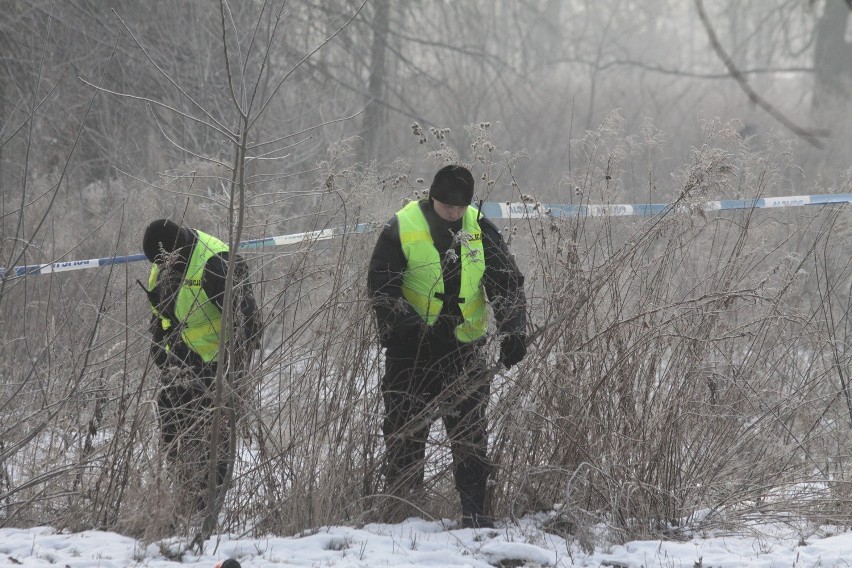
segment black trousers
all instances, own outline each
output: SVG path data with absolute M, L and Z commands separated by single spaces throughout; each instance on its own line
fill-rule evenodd
M 454 348 L 437 353 L 401 353 L 388 350 L 382 388 L 385 411 L 383 429 L 386 451 L 384 471 L 388 492 L 405 499 L 422 485 L 424 477 L 426 443 L 431 424 L 438 418 L 442 418 L 451 446 L 455 485 L 460 494 L 463 514 L 480 514 L 484 512 L 487 480 L 492 468 L 487 454 L 487 427 L 485 413 L 491 385 L 485 376 L 485 358 L 481 345 L 454 344 Z
M 190 366 L 181 368 L 171 367 L 163 371 L 161 378 L 161 386 L 158 396 L 158 414 L 161 430 L 161 442 L 174 476 L 188 503 L 181 504 L 197 511 L 204 510 L 211 451 L 210 443 L 213 412 L 214 390 L 213 385 L 216 369 L 214 365 Z M 222 415 L 217 464 L 217 486 L 223 485 L 229 462 L 227 417 Z

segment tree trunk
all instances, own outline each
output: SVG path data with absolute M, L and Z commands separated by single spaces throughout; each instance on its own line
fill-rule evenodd
M 386 53 L 390 12 L 390 0 L 374 0 L 375 11 L 373 17 L 373 38 L 371 47 L 368 89 L 370 99 L 367 103 L 363 117 L 362 128 L 362 133 L 364 140 L 362 158 L 364 162 L 375 159 L 380 147 L 380 141 L 386 114 L 382 103 L 386 72 Z
M 815 80 L 812 104 L 812 109 L 818 120 L 828 114 L 833 114 L 838 110 L 835 105 L 848 106 L 849 100 L 846 94 L 852 82 L 852 44 L 845 39 L 850 12 L 850 7 L 845 0 L 826 0 L 824 11 L 816 26 L 814 58 Z

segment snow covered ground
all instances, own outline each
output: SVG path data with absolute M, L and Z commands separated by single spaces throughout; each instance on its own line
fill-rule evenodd
M 577 543 L 540 531 L 532 520 L 509 524 L 496 529 L 453 529 L 449 520 L 443 523 L 410 519 L 397 525 L 371 524 L 359 529 L 347 527 L 325 527 L 296 536 L 241 539 L 222 535 L 207 542 L 204 555 L 185 554 L 180 562 L 172 553 L 181 544 L 171 540 L 145 545 L 133 539 L 113 533 L 94 531 L 62 535 L 50 528 L 0 529 L 0 566 L 79 568 L 172 567 L 180 566 L 209 567 L 226 558 L 235 558 L 246 568 L 295 566 L 317 568 L 394 567 L 436 567 L 505 568 L 522 566 L 643 568 L 666 567 L 715 568 L 763 568 L 852 567 L 852 532 L 837 532 L 792 524 L 784 524 L 756 527 L 741 534 L 699 538 L 683 542 L 637 541 L 584 553 Z

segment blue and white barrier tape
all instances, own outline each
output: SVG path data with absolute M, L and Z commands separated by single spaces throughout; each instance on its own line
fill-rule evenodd
M 510 219 L 556 217 L 562 218 L 575 217 L 649 216 L 672 212 L 693 212 L 696 208 L 708 212 L 726 210 L 760 208 L 782 208 L 812 205 L 840 204 L 852 202 L 852 193 L 836 194 L 806 195 L 783 197 L 770 197 L 746 200 L 724 200 L 704 202 L 695 206 L 683 206 L 675 204 L 595 204 L 585 205 L 484 202 L 481 208 L 484 216 L 494 219 Z M 37 275 L 99 267 L 146 260 L 144 253 L 131 255 L 18 266 L 8 270 L 0 268 L 0 278 L 29 275 Z M 281 246 L 332 239 L 347 234 L 369 233 L 377 226 L 371 223 L 362 223 L 351 227 L 340 227 L 245 241 L 240 243 L 239 250 Z
M 852 202 L 852 193 L 840 194 L 807 195 L 783 197 L 772 197 L 744 200 L 729 200 L 709 201 L 691 206 L 672 204 L 601 204 L 579 205 L 555 204 L 507 203 L 483 202 L 482 211 L 486 217 L 507 219 L 553 217 L 600 217 L 623 216 L 651 216 L 671 212 L 692 212 L 698 209 L 708 212 L 724 210 L 762 208 L 775 208 L 844 203 Z
M 271 246 L 282 246 L 296 244 L 304 242 L 312 242 L 331 239 L 346 234 L 366 233 L 373 230 L 374 225 L 369 223 L 364 223 L 349 227 L 333 228 L 245 241 L 240 243 L 239 250 L 247 250 Z M 8 270 L 8 277 L 30 275 L 38 275 L 100 267 L 109 265 L 127 263 L 146 260 L 146 256 L 142 253 L 126 256 L 119 256 L 31 265 L 18 266 Z M 6 277 L 7 271 L 0 267 L 0 278 Z

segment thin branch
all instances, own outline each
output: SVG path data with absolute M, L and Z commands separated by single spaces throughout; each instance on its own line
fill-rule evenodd
M 247 146 L 247 150 L 253 150 L 257 148 L 282 141 L 323 127 L 328 125 L 353 119 L 365 111 L 362 109 L 352 115 L 331 120 L 315 125 L 311 126 L 299 131 L 267 141 Z
M 825 147 L 822 143 L 817 136 L 828 136 L 828 132 L 824 130 L 818 130 L 806 129 L 799 126 L 779 111 L 749 86 L 746 80 L 723 48 L 708 18 L 703 6 L 703 0 L 695 0 L 696 9 L 704 26 L 711 44 L 714 50 L 725 65 L 732 76 L 737 82 L 752 102 L 759 106 L 789 130 L 815 147 L 821 149 Z
M 201 160 L 210 162 L 228 169 L 230 166 L 221 161 L 196 153 L 181 145 L 170 137 L 166 132 L 154 111 L 149 104 L 149 110 L 162 136 L 176 148 L 183 152 Z
M 275 23 L 270 32 L 262 62 L 255 81 L 252 93 L 248 100 L 248 106 L 247 113 L 250 114 L 254 104 L 267 65 L 270 57 L 272 45 L 280 23 L 283 17 L 285 2 L 282 2 L 281 6 L 275 17 Z M 266 6 L 265 1 L 263 7 L 257 21 L 245 59 L 244 68 L 248 67 L 248 57 L 256 38 L 259 29 L 262 16 Z
M 703 79 L 730 79 L 731 75 L 729 72 L 705 73 L 666 67 L 632 59 L 614 59 L 601 63 L 583 58 L 575 58 L 557 57 L 547 60 L 548 64 L 567 63 L 575 63 L 599 70 L 604 70 L 616 67 L 633 67 L 665 75 L 680 77 Z M 741 76 L 786 73 L 814 74 L 813 67 L 791 66 L 792 67 L 762 67 L 738 70 Z
M 231 132 L 214 120 L 216 124 L 212 124 L 188 114 L 160 101 L 147 97 L 125 93 L 108 89 L 100 85 L 95 85 L 82 78 L 79 78 L 83 83 L 108 94 L 145 102 L 149 104 L 155 105 L 175 113 L 183 117 L 214 130 L 227 137 L 232 141 L 236 142 L 237 138 L 235 134 Z
M 220 0 L 220 15 L 222 38 L 222 45 L 224 53 L 224 60 L 226 71 L 226 75 L 230 94 L 235 107 L 241 116 L 245 117 L 247 113 L 243 109 L 240 103 L 240 99 L 234 89 L 233 75 L 230 66 L 228 46 L 225 19 L 225 8 L 226 4 L 225 0 Z M 241 84 L 244 84 L 244 73 L 245 65 L 241 70 Z M 233 18 L 229 9 L 228 12 L 233 25 Z M 234 28 L 235 38 L 239 37 Z M 238 38 L 235 42 L 239 48 Z

